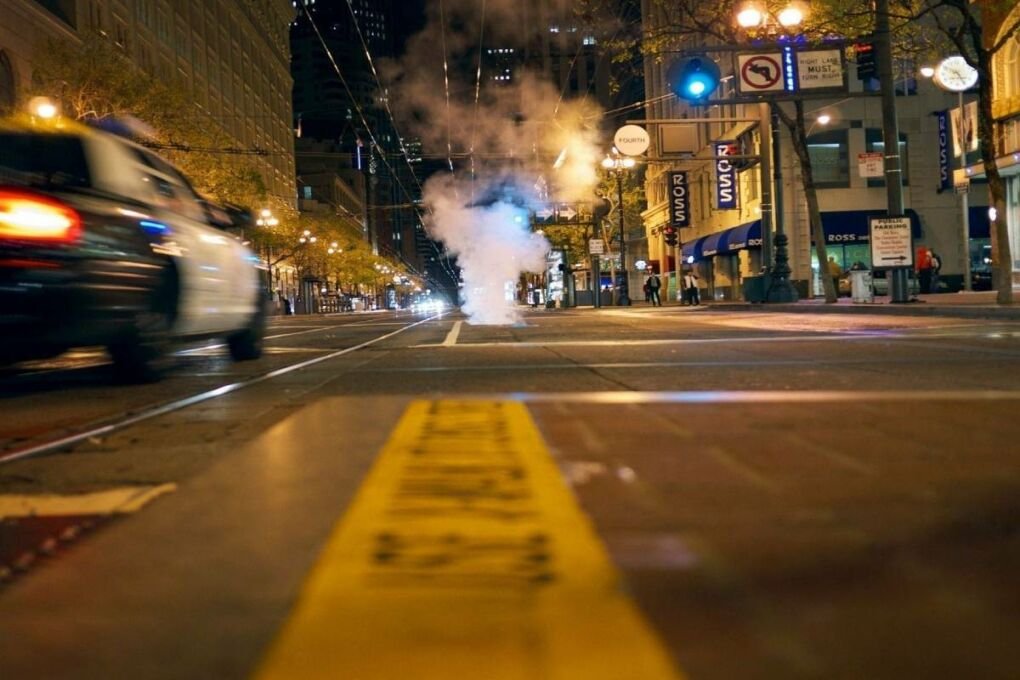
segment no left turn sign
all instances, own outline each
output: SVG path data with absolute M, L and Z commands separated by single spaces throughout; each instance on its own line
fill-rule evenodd
M 776 53 L 772 54 L 746 54 L 738 56 L 739 88 L 741 93 L 754 93 L 780 91 L 784 89 L 782 59 L 781 54 Z

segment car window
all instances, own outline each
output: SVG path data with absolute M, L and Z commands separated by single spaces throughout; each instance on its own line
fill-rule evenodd
M 0 133 L 0 181 L 16 182 L 20 184 L 33 184 L 49 186 L 88 187 L 92 185 L 84 150 L 80 138 L 71 135 L 11 133 Z
M 156 195 L 156 200 L 167 209 L 197 221 L 206 222 L 207 216 L 203 207 L 187 182 L 174 168 L 157 156 L 144 150 L 132 147 L 133 152 L 142 164 L 149 168 L 146 179 L 151 185 Z

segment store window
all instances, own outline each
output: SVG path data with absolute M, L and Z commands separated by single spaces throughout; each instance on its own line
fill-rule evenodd
M 866 151 L 871 152 L 879 152 L 884 153 L 885 149 L 882 129 L 868 128 L 866 131 Z M 904 186 L 909 185 L 909 158 L 907 144 L 907 136 L 901 132 L 899 146 L 900 164 L 902 172 L 902 182 Z M 885 187 L 885 182 L 884 178 L 869 178 L 867 181 L 867 187 Z
M 1007 41 L 996 57 L 998 67 L 994 71 L 996 78 L 996 89 L 1004 99 L 1020 96 L 1020 37 L 1014 36 L 1013 40 Z
M 850 187 L 848 129 L 824 131 L 807 137 L 807 142 L 815 183 L 818 188 L 846 188 Z

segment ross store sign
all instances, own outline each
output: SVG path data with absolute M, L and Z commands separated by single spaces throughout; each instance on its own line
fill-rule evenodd
M 721 210 L 733 210 L 738 209 L 738 191 L 737 172 L 732 162 L 726 158 L 716 158 L 716 198 L 717 208 Z M 720 157 L 734 155 L 738 153 L 739 146 L 734 140 L 716 142 L 714 145 L 715 155 Z
M 938 171 L 939 183 L 938 188 L 940 191 L 949 189 L 953 186 L 950 162 L 949 139 L 949 115 L 947 109 L 936 113 L 937 117 L 938 139 Z
M 673 171 L 668 173 L 668 177 L 670 197 L 670 225 L 680 228 L 690 226 L 690 201 L 688 181 L 688 173 L 684 171 Z

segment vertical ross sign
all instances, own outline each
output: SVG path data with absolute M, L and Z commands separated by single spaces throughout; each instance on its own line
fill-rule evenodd
M 718 210 L 733 210 L 738 209 L 737 180 L 736 169 L 728 158 L 717 158 L 716 163 L 716 198 Z M 737 142 L 732 141 L 721 141 L 714 143 L 715 155 L 720 157 L 733 155 L 739 152 Z
M 690 221 L 688 180 L 686 171 L 673 171 L 669 173 L 670 209 L 670 225 L 676 227 L 690 227 Z
M 938 170 L 939 186 L 939 191 L 951 189 L 953 183 L 950 165 L 949 132 L 949 115 L 947 110 L 937 112 L 938 146 Z

